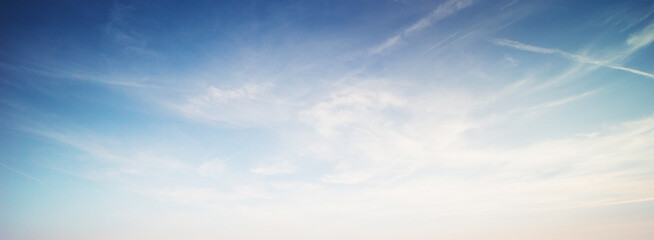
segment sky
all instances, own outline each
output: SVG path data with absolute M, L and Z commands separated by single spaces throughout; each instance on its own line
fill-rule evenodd
M 0 239 L 30 239 L 158 239 L 473 239 L 646 240 L 654 236 L 654 33 L 654 5 L 651 1 L 429 0 L 275 1 L 23 1 L 0 2 Z

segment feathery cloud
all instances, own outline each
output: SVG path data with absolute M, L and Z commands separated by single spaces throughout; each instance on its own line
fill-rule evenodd
M 447 17 L 452 15 L 461 10 L 473 4 L 473 0 L 449 0 L 446 2 L 441 4 L 429 14 L 403 30 L 398 34 L 388 39 L 383 43 L 371 49 L 370 52 L 372 54 L 378 54 L 383 52 L 387 49 L 395 45 L 404 38 L 408 37 L 410 35 L 420 31 L 441 20 Z
M 36 182 L 45 188 L 53 192 L 62 196 L 66 196 L 63 193 L 58 190 L 47 184 L 42 180 L 38 178 L 9 166 L 1 162 L 0 161 L 0 166 L 1 166 L 11 171 Z
M 631 35 L 630 36 L 626 41 L 626 43 L 629 47 L 628 53 L 629 52 L 633 52 L 638 50 L 651 44 L 654 40 L 654 22 L 652 22 L 643 29 L 642 30 Z
M 649 73 L 641 71 L 636 69 L 624 67 L 593 59 L 586 56 L 569 53 L 558 49 L 553 49 L 530 45 L 511 40 L 503 39 L 496 39 L 492 42 L 497 45 L 504 46 L 524 51 L 539 53 L 544 54 L 556 54 L 563 57 L 582 63 L 591 64 L 632 73 L 654 79 L 654 74 Z M 645 43 L 649 44 L 654 38 L 654 34 L 651 36 L 647 35 L 637 37 L 637 40 L 633 40 L 634 43 L 632 49 L 639 48 L 645 46 Z M 653 39 L 649 39 L 650 36 Z

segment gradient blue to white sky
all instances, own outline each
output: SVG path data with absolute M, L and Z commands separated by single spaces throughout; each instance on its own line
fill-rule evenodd
M 344 1 L 7 1 L 0 2 L 0 239 L 31 239 L 407 239 L 521 239 L 594 240 L 651 239 L 654 234 L 654 5 L 651 1 L 611 1 L 356 0 Z

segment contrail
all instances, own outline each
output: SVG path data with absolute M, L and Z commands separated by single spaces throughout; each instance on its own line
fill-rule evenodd
M 530 45 L 522 43 L 515 41 L 504 39 L 497 39 L 493 41 L 494 44 L 508 47 L 524 51 L 539 53 L 544 54 L 556 54 L 563 57 L 568 58 L 581 63 L 587 63 L 609 68 L 628 72 L 643 76 L 654 79 L 654 75 L 650 73 L 644 72 L 639 70 L 616 65 L 609 64 L 593 59 L 580 55 L 570 53 L 557 49 L 553 49 Z
M 37 182 L 44 187 L 60 195 L 64 196 L 66 195 L 50 186 L 38 178 L 32 176 L 24 172 L 8 166 L 3 163 L 0 163 L 0 167 L 1 166 L 13 172 L 23 176 L 29 179 L 33 180 Z

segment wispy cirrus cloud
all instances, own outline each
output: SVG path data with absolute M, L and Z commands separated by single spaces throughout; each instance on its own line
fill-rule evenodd
M 176 112 L 193 119 L 201 121 L 218 122 L 236 125 L 242 125 L 262 123 L 278 121 L 286 118 L 288 104 L 285 104 L 285 97 L 274 94 L 273 90 L 274 84 L 265 82 L 263 83 L 248 83 L 240 86 L 220 88 L 212 86 L 208 87 L 204 92 L 194 95 L 188 96 L 185 101 L 177 103 L 169 103 L 167 106 Z
M 290 162 L 286 160 L 282 160 L 276 162 L 257 166 L 249 170 L 252 173 L 264 175 L 275 175 L 288 174 L 293 173 L 297 171 L 297 167 L 290 163 Z
M 416 22 L 410 26 L 404 29 L 398 34 L 394 36 L 389 38 L 383 43 L 369 50 L 371 54 L 378 54 L 383 52 L 395 45 L 403 39 L 430 26 L 431 25 L 436 23 L 445 18 L 450 16 L 463 9 L 468 7 L 473 4 L 473 0 L 449 0 L 446 2 L 441 4 L 435 9 L 426 16 L 420 19 Z
M 654 79 L 654 74 L 649 73 L 635 69 L 621 66 L 598 60 L 586 56 L 570 53 L 562 50 L 542 47 L 530 45 L 511 40 L 503 39 L 497 39 L 492 42 L 501 46 L 509 47 L 520 50 L 544 54 L 555 54 L 581 63 L 590 64 L 628 72 Z M 654 35 L 650 36 L 646 34 L 641 35 L 628 42 L 633 43 L 628 51 L 634 51 L 648 44 L 654 39 Z
M 654 40 L 654 23 L 650 23 L 640 30 L 632 34 L 624 41 L 624 45 L 612 47 L 619 50 L 617 55 L 609 56 L 608 60 L 600 60 L 584 55 L 576 54 L 557 49 L 531 45 L 512 40 L 504 39 L 494 39 L 492 42 L 497 45 L 504 46 L 520 50 L 525 51 L 543 54 L 552 54 L 567 58 L 583 64 L 591 64 L 597 66 L 604 67 L 627 72 L 650 78 L 654 78 L 654 74 L 636 69 L 623 66 L 616 64 L 627 59 L 636 52 L 650 45 Z
M 166 87 L 144 81 L 137 81 L 133 78 L 105 76 L 101 76 L 98 74 L 90 74 L 82 73 L 72 70 L 68 70 L 66 71 L 58 69 L 54 66 L 38 66 L 16 65 L 12 65 L 0 62 L 0 67 L 9 70 L 17 72 L 31 74 L 50 79 L 60 79 L 108 85 L 117 87 L 147 89 L 165 89 Z
M 127 5 L 114 2 L 113 8 L 110 12 L 109 17 L 110 17 L 104 28 L 105 34 L 118 44 L 122 46 L 126 49 L 141 55 L 155 57 L 160 54 L 148 47 L 148 39 L 133 28 L 130 21 L 134 19 L 133 15 L 134 7 Z
M 33 176 L 27 173 L 9 166 L 1 162 L 0 161 L 0 166 L 1 166 L 6 169 L 36 182 L 45 188 L 53 192 L 62 196 L 65 196 L 65 194 L 51 186 L 45 182 L 41 179 Z
M 630 53 L 634 52 L 640 49 L 649 46 L 653 41 L 654 43 L 654 22 L 652 22 L 640 31 L 630 35 L 626 42 L 629 48 L 627 52 Z
M 66 172 L 71 171 L 80 176 L 91 179 L 111 179 L 117 176 L 124 175 L 139 175 L 141 176 L 166 172 L 172 172 L 182 170 L 188 167 L 188 163 L 183 162 L 173 157 L 162 154 L 147 147 L 138 147 L 134 144 L 129 144 L 119 141 L 114 138 L 110 137 L 87 130 L 76 128 L 64 129 L 60 128 L 57 130 L 40 127 L 38 128 L 25 128 L 24 131 L 48 139 L 86 154 L 93 160 L 88 165 L 93 166 L 85 170 L 77 169 L 58 169 Z M 77 161 L 75 158 L 70 161 Z
M 198 173 L 203 176 L 215 176 L 220 174 L 224 172 L 226 168 L 225 164 L 221 161 L 217 160 L 212 160 L 214 161 L 208 161 L 199 166 L 197 170 Z

